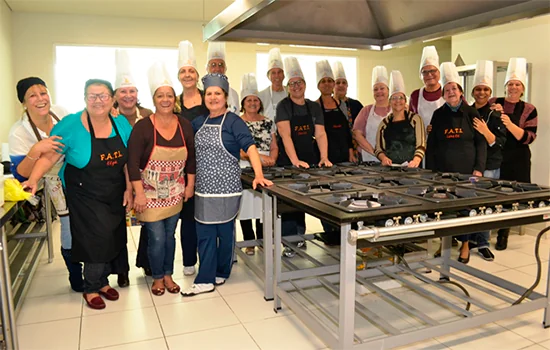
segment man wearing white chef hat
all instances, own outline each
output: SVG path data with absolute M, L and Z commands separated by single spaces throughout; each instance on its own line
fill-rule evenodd
M 500 179 L 512 181 L 516 181 L 529 183 L 531 180 L 531 154 L 529 146 L 536 138 L 538 122 L 538 113 L 535 106 L 527 102 L 522 101 L 521 98 L 524 94 L 527 82 L 527 62 L 525 58 L 514 57 L 509 60 L 505 81 L 505 89 L 506 93 L 505 97 L 493 98 L 489 101 L 490 104 L 495 103 L 497 108 L 502 110 L 501 119 L 507 130 L 507 139 L 503 151 L 503 158 L 500 169 Z M 509 232 L 509 229 L 501 229 L 498 234 L 496 247 L 497 251 L 506 249 Z
M 265 89 L 259 92 L 259 96 L 262 101 L 264 108 L 264 115 L 272 120 L 275 120 L 276 107 L 279 102 L 288 95 L 287 90 L 283 84 L 285 78 L 283 62 L 279 48 L 273 48 L 269 51 L 268 60 L 268 68 L 267 75 L 272 84 Z
M 390 113 L 391 109 L 389 103 L 388 75 L 387 70 L 384 66 L 374 66 L 372 73 L 372 86 L 375 103 L 366 106 L 361 110 L 354 123 L 353 130 L 353 135 L 359 146 L 362 150 L 362 160 L 365 162 L 380 162 L 374 155 L 376 143 L 376 135 L 380 122 Z
M 420 66 L 420 78 L 423 80 L 424 86 L 411 94 L 409 106 L 412 111 L 418 114 L 422 117 L 425 126 L 429 133 L 431 119 L 434 111 L 443 105 L 445 101 L 442 96 L 441 87 L 439 81 L 440 77 L 439 64 L 439 57 L 435 46 L 427 46 L 423 48 Z
M 227 68 L 225 60 L 226 54 L 225 42 L 209 42 L 207 53 L 207 72 L 211 74 L 215 73 L 226 74 Z M 228 111 L 232 112 L 237 114 L 239 110 L 239 98 L 238 94 L 234 89 L 230 87 L 229 90 L 227 102 L 228 106 Z

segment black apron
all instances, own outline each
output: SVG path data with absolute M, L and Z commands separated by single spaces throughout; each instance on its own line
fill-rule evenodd
M 291 132 L 291 136 L 298 159 L 311 165 L 319 163 L 319 151 L 315 139 L 315 127 L 312 115 L 308 103 L 314 103 L 307 100 L 306 99 L 305 104 L 307 111 L 306 115 L 296 115 L 294 109 L 294 103 L 291 99 L 287 97 L 290 101 L 291 105 L 291 118 L 290 122 Z M 277 163 L 280 166 L 287 166 L 292 164 L 285 150 L 282 138 L 278 135 L 277 139 L 278 143 L 279 153 Z
M 342 111 L 338 106 L 334 109 L 326 110 L 323 103 L 322 98 L 319 99 L 324 116 L 324 123 L 328 141 L 328 158 L 333 164 L 347 162 L 349 161 L 349 151 L 350 147 L 348 142 L 350 134 L 348 120 Z
M 516 181 L 530 183 L 531 163 L 531 154 L 529 146 L 518 141 L 511 132 L 507 132 L 507 139 L 504 145 L 503 151 L 503 160 L 501 166 L 500 179 L 512 181 Z M 513 113 L 511 114 L 506 113 L 515 125 L 519 126 L 521 116 L 524 110 L 525 104 L 523 101 L 519 101 L 515 106 Z M 497 98 L 496 103 L 500 103 L 504 108 L 505 98 Z
M 113 260 L 127 244 L 127 236 L 123 198 L 126 187 L 124 168 L 128 158 L 127 149 L 122 140 L 113 118 L 109 116 L 116 136 L 104 139 L 97 139 L 88 114 L 88 122 L 91 138 L 91 155 L 89 163 L 81 170 L 67 163 L 64 174 L 66 189 L 66 196 L 69 209 L 72 239 L 72 260 L 90 263 L 107 263 Z
M 384 132 L 384 138 L 386 146 L 385 155 L 391 159 L 393 164 L 399 164 L 410 161 L 414 158 L 414 154 L 416 149 L 416 141 L 415 128 L 410 124 L 409 115 L 405 114 L 405 120 L 396 122 L 388 120 L 388 124 Z

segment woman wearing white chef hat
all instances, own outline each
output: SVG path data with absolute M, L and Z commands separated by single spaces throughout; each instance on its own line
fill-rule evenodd
M 264 167 L 267 167 L 275 165 L 278 153 L 278 149 L 275 134 L 275 126 L 274 121 L 262 115 L 263 110 L 263 106 L 262 102 L 258 96 L 257 82 L 254 74 L 248 73 L 242 77 L 241 92 L 242 99 L 241 106 L 241 117 L 245 122 L 253 138 L 259 153 L 261 162 Z M 238 218 L 240 222 L 244 240 L 263 239 L 263 227 L 260 221 L 262 210 L 262 198 L 259 192 L 252 190 L 243 190 L 243 193 Z M 240 152 L 241 158 L 240 162 L 241 168 L 247 167 L 251 167 L 248 155 L 242 149 Z M 246 254 L 251 255 L 255 254 L 255 248 L 252 246 L 245 249 Z M 251 219 L 256 219 L 256 239 L 255 237 Z
M 443 172 L 455 172 L 477 176 L 482 176 L 485 167 L 487 155 L 487 143 L 484 137 L 474 128 L 474 118 L 481 118 L 476 109 L 467 105 L 463 98 L 463 90 L 460 84 L 460 79 L 455 65 L 450 62 L 443 62 L 440 67 L 441 75 L 441 82 L 445 104 L 434 112 L 431 123 L 432 127 L 427 143 L 426 158 L 426 167 L 434 171 Z M 470 257 L 469 250 L 463 249 L 457 261 L 467 264 Z
M 324 118 L 324 123 L 328 141 L 328 158 L 331 163 L 357 162 L 353 146 L 352 137 L 347 117 L 339 107 L 339 102 L 335 100 L 332 95 L 335 84 L 333 72 L 327 60 L 316 61 L 316 66 L 318 86 L 321 96 L 317 101 L 321 106 Z
M 225 42 L 209 42 L 207 53 L 207 71 L 210 75 L 216 73 L 225 75 L 227 70 L 226 59 L 226 47 Z M 230 87 L 229 89 L 227 103 L 229 112 L 238 113 L 240 104 L 239 103 L 239 98 L 238 94 L 234 89 Z
M 392 71 L 390 78 L 390 103 L 392 111 L 387 117 L 382 120 L 378 129 L 376 143 L 375 154 L 380 160 L 383 165 L 401 164 L 407 162 L 409 167 L 418 167 L 424 157 L 426 145 L 425 142 L 425 130 L 421 117 L 417 114 L 411 111 L 406 110 L 406 97 L 404 80 L 400 71 Z
M 267 75 L 272 85 L 261 91 L 260 91 L 258 95 L 262 102 L 264 107 L 264 115 L 270 119 L 275 121 L 276 108 L 277 104 L 283 99 L 288 96 L 287 90 L 283 83 L 285 78 L 283 60 L 279 48 L 273 48 L 269 51 L 268 58 L 268 68 Z
M 365 162 L 380 162 L 374 155 L 376 143 L 376 135 L 379 125 L 383 118 L 387 116 L 391 110 L 389 103 L 388 76 L 387 69 L 383 66 L 377 66 L 373 68 L 372 77 L 372 87 L 375 100 L 374 104 L 368 105 L 363 108 L 355 120 L 353 128 L 353 135 L 359 146 L 362 150 L 362 160 Z
M 409 107 L 412 111 L 418 114 L 422 117 L 424 124 L 428 131 L 430 131 L 430 124 L 434 111 L 443 105 L 445 101 L 442 96 L 440 80 L 439 57 L 435 46 L 427 46 L 423 48 L 420 66 L 420 77 L 425 85 L 420 89 L 416 90 L 411 94 Z
M 527 62 L 525 58 L 511 58 L 509 62 L 505 80 L 506 96 L 498 98 L 493 98 L 489 100 L 489 104 L 495 103 L 499 109 L 503 109 L 501 119 L 508 132 L 503 151 L 503 158 L 500 170 L 500 179 L 530 183 L 531 179 L 531 154 L 529 146 L 536 138 L 538 119 L 538 115 L 537 110 L 534 105 L 520 100 L 525 91 L 527 76 L 526 70 Z M 500 229 L 498 235 L 496 247 L 497 251 L 506 249 L 509 232 L 509 229 Z

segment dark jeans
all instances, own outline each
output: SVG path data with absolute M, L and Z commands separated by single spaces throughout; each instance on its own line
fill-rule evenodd
M 111 271 L 111 263 L 84 263 L 83 275 L 84 277 L 84 293 L 90 294 L 91 293 L 98 293 L 100 289 L 109 284 L 108 277 Z
M 234 235 L 235 219 L 228 222 L 221 224 L 202 224 L 197 221 L 198 250 L 200 262 L 199 267 L 199 271 L 195 279 L 195 284 L 215 283 L 215 277 L 229 278 L 233 262 L 233 252 L 235 239 Z
M 258 218 L 255 220 L 256 232 L 256 236 L 255 236 L 253 227 L 252 222 L 252 220 L 240 220 L 240 223 L 243 235 L 244 240 L 249 240 L 262 239 L 263 237 L 263 225 Z
M 174 235 L 179 217 L 179 213 L 172 216 L 155 222 L 145 222 L 144 225 L 148 233 L 148 252 L 149 262 L 151 266 L 152 276 L 155 279 L 160 279 L 166 276 L 170 276 L 173 274 L 173 270 L 175 250 L 175 239 Z
M 180 236 L 183 258 L 183 265 L 186 267 L 190 267 L 196 265 L 197 261 L 197 229 L 196 222 L 194 218 L 194 197 L 193 197 L 183 204 L 183 208 L 180 216 L 181 220 L 180 229 Z
M 296 213 L 288 213 L 282 214 L 281 219 L 282 232 L 282 236 L 304 235 L 306 230 L 305 217 L 305 213 L 300 213 L 294 212 Z

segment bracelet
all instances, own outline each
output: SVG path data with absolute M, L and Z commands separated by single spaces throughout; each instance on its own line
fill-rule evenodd
M 34 161 L 36 161 L 40 159 L 40 157 L 34 158 L 30 156 L 27 154 L 26 157 Z

